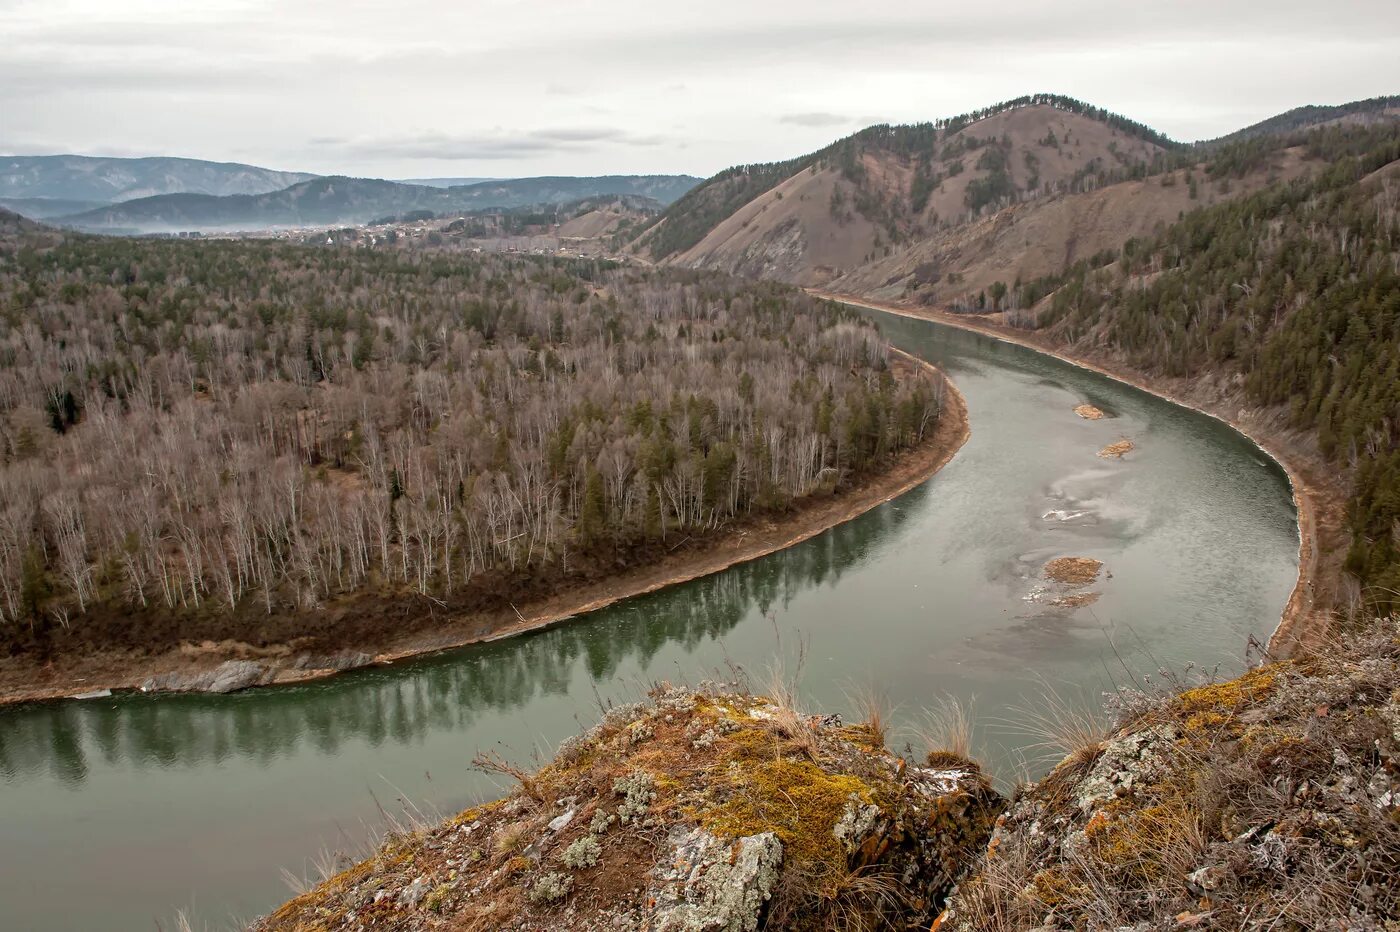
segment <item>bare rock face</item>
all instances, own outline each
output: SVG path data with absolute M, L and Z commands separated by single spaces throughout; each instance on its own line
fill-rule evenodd
M 255 661 L 243 660 L 229 660 L 212 670 L 195 673 L 166 673 L 147 678 L 140 687 L 143 692 L 158 691 L 228 693 L 268 682 L 272 674 L 268 667 Z
M 936 767 L 913 767 L 885 750 L 883 735 L 869 725 L 845 725 L 839 717 L 805 716 L 782 702 L 708 686 L 697 690 L 659 688 L 645 704 L 612 709 L 595 729 L 562 745 L 554 762 L 534 775 L 521 775 L 521 789 L 506 799 L 468 811 L 428 832 L 391 839 L 376 856 L 327 881 L 255 925 L 258 930 L 486 928 L 508 930 L 628 930 L 652 932 L 754 932 L 761 929 L 885 928 L 927 927 L 967 868 L 979 858 L 1004 803 L 972 763 L 955 757 Z
M 252 661 L 227 661 L 213 671 L 213 677 L 205 691 L 212 693 L 227 693 L 257 685 L 262 682 L 268 670 L 262 664 Z

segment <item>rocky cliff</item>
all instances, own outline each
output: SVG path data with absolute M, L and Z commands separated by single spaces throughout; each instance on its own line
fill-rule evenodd
M 1019 794 L 999 821 L 982 863 L 957 892 L 940 924 L 941 932 L 1028 929 L 1044 930 L 1387 930 L 1400 929 L 1400 626 L 1389 620 L 1336 641 L 1304 658 L 1262 667 L 1231 682 L 1124 697 L 1122 726 L 1074 750 L 1049 776 Z
M 972 762 L 945 754 L 932 766 L 914 766 L 888 752 L 878 727 L 802 715 L 785 702 L 733 691 L 662 688 L 643 705 L 612 709 L 595 729 L 562 747 L 553 763 L 530 775 L 494 759 L 478 761 L 515 774 L 520 788 L 503 800 L 468 811 L 427 832 L 390 838 L 377 854 L 289 903 L 255 927 L 261 930 L 318 929 L 615 929 L 746 932 L 757 929 L 893 928 L 933 922 L 956 882 L 978 861 L 1003 802 Z
M 1191 686 L 1167 676 L 1162 689 L 1126 690 L 1109 699 L 1115 724 L 1096 730 L 1076 722 L 1061 730 L 1067 756 L 1047 777 L 1002 799 L 970 760 L 936 748 L 918 766 L 889 753 L 879 725 L 800 715 L 789 702 L 713 688 L 656 690 L 647 704 L 611 710 L 594 730 L 562 747 L 553 763 L 530 775 L 492 758 L 478 761 L 516 776 L 520 789 L 427 831 L 393 837 L 373 856 L 285 905 L 255 929 L 626 929 L 746 932 L 758 929 L 1106 930 L 1396 930 L 1400 920 L 1400 623 L 1384 620 L 1306 657 L 1260 667 L 1233 681 Z

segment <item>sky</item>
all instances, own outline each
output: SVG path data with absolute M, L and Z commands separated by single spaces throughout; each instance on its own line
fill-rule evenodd
M 706 176 L 732 164 L 794 158 L 871 123 L 930 121 L 1036 91 L 1066 94 L 1132 117 L 1181 140 L 1211 138 L 1296 106 L 1400 93 L 1400 15 L 1393 0 L 1119 2 L 1008 0 L 986 3 L 749 0 L 574 2 L 480 0 L 0 0 L 0 154 L 176 155 L 303 171 L 393 178 L 676 173 Z

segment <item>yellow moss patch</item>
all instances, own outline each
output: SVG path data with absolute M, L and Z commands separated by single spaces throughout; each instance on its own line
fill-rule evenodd
M 773 831 L 785 845 L 785 857 L 792 858 L 795 864 L 844 861 L 845 854 L 833 830 L 854 795 L 863 805 L 874 802 L 871 788 L 855 777 L 828 773 L 809 761 L 778 758 L 739 768 L 717 768 L 714 790 L 724 795 L 718 802 L 697 805 L 691 814 L 703 827 L 720 836 L 735 838 Z
M 367 859 L 329 878 L 310 890 L 285 903 L 271 915 L 271 919 L 281 922 L 291 921 L 302 911 L 326 900 L 334 893 L 354 886 L 364 881 L 371 872 L 373 862 Z M 302 926 L 306 928 L 316 928 L 313 926 Z
M 1081 902 L 1090 896 L 1091 892 L 1087 885 L 1071 877 L 1067 871 L 1059 868 L 1048 868 L 1036 872 L 1032 877 L 1031 888 L 1036 898 L 1047 906 L 1058 906 L 1067 902 Z
M 501 807 L 507 800 L 501 799 L 467 809 L 448 821 L 449 826 L 456 827 L 470 824 L 485 817 Z
M 1232 716 L 1216 711 L 1195 712 L 1186 719 L 1185 726 L 1187 732 L 1194 733 L 1205 731 L 1216 731 L 1232 720 Z
M 839 732 L 842 738 L 854 744 L 874 750 L 885 750 L 884 736 L 875 728 L 867 722 L 842 727 Z
M 1200 835 L 1197 810 L 1182 797 L 1174 794 L 1158 798 L 1151 806 L 1116 800 L 1105 807 L 1111 814 L 1097 813 L 1086 826 L 1085 833 L 1095 857 L 1108 868 L 1134 875 L 1146 882 L 1156 881 L 1170 873 L 1168 858 Z
M 1234 713 L 1249 704 L 1262 700 L 1273 690 L 1277 683 L 1279 665 L 1275 664 L 1248 673 L 1231 681 L 1201 687 L 1182 693 L 1179 699 L 1181 710 L 1189 714 L 1211 712 L 1222 713 Z

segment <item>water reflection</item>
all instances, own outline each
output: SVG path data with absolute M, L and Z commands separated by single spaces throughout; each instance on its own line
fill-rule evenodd
M 197 893 L 201 916 L 220 928 L 225 915 L 260 913 L 286 895 L 277 868 L 300 870 L 321 846 L 364 835 L 379 813 L 372 789 L 450 812 L 500 788 L 467 767 L 475 750 L 491 746 L 519 759 L 591 724 L 599 702 L 628 698 L 654 678 L 698 679 L 737 663 L 760 676 L 774 656 L 801 638 L 811 645 L 801 687 L 812 708 L 850 712 L 847 689 L 873 683 L 897 706 L 894 728 L 945 694 L 975 698 L 982 721 L 1005 720 L 1033 700 L 1042 678 L 1094 697 L 1120 653 L 1148 670 L 1190 662 L 1237 666 L 1247 639 L 1270 631 L 1296 575 L 1296 523 L 1285 479 L 1247 440 L 1217 422 L 994 338 L 903 319 L 879 318 L 894 343 L 945 367 L 966 397 L 974 427 L 970 441 L 932 483 L 799 546 L 693 583 L 627 601 L 554 630 L 317 683 L 221 697 L 131 697 L 30 706 L 0 711 L 0 897 L 7 925 L 23 929 L 146 928 Z M 1097 603 L 1074 612 L 1027 600 L 1045 558 L 1064 554 L 1093 556 L 1111 568 Z M 988 769 L 1009 776 L 1037 739 L 1018 732 L 988 741 Z M 1100 460 L 1095 453 L 1124 433 L 1139 446 L 1128 462 Z M 1084 400 L 1117 414 L 1113 420 L 1087 422 L 1071 413 Z
M 805 591 L 833 584 L 871 558 L 879 541 L 890 546 L 926 491 L 919 489 L 901 508 L 882 508 L 773 558 L 741 564 L 729 571 L 623 603 L 603 617 L 589 618 L 520 638 L 451 651 L 424 660 L 348 674 L 324 682 L 225 696 L 125 696 L 112 699 L 38 704 L 6 711 L 0 731 L 0 773 L 8 781 L 45 770 L 65 787 L 78 788 L 87 776 L 90 756 L 109 764 L 128 763 L 143 768 L 194 768 L 235 756 L 267 765 L 308 745 L 331 757 L 347 739 L 366 740 L 371 746 L 416 744 L 434 731 L 465 731 L 484 716 L 508 713 L 542 696 L 568 694 L 581 658 L 592 682 L 608 683 L 622 666 L 648 668 L 663 647 L 677 647 L 689 655 L 704 643 L 718 641 L 753 612 L 769 617 Z

